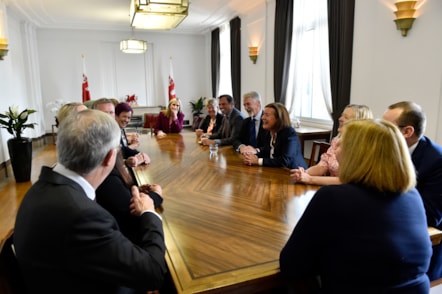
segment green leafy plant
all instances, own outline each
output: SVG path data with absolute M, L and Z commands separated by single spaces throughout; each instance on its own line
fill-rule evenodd
M 204 102 L 206 98 L 207 97 L 200 97 L 199 99 L 188 102 L 191 104 L 192 112 L 193 116 L 198 116 L 202 114 L 203 113 L 202 111 L 204 107 Z
M 26 123 L 28 119 L 29 115 L 36 112 L 36 110 L 30 109 L 26 109 L 19 113 L 18 107 L 13 106 L 8 108 L 10 109 L 4 114 L 0 114 L 0 127 L 5 129 L 17 139 L 21 139 L 23 130 L 27 128 L 33 128 L 37 123 Z

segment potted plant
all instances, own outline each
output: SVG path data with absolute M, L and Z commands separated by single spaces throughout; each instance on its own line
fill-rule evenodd
M 193 117 L 193 121 L 192 128 L 193 130 L 197 129 L 202 118 L 202 116 L 200 116 L 204 113 L 202 111 L 204 107 L 204 104 L 206 97 L 200 97 L 200 98 L 196 100 L 190 101 Z
M 27 123 L 29 115 L 37 111 L 36 110 L 26 109 L 21 112 L 18 111 L 18 107 L 9 107 L 9 111 L 4 114 L 0 114 L 0 127 L 6 129 L 14 137 L 7 141 L 8 149 L 11 163 L 16 181 L 17 182 L 24 182 L 29 181 L 31 176 L 32 154 L 32 140 L 26 137 L 22 137 L 23 130 L 27 128 L 34 128 L 35 123 Z

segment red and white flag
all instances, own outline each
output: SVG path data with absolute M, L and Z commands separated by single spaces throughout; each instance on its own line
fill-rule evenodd
M 169 96 L 169 100 L 176 98 L 175 87 L 173 76 L 172 60 L 170 57 L 170 66 L 169 81 L 168 92 Z
M 85 59 L 83 54 L 82 56 L 83 62 L 83 74 L 82 91 L 82 101 L 83 103 L 87 101 L 91 100 L 90 94 L 88 86 L 88 81 L 86 73 Z

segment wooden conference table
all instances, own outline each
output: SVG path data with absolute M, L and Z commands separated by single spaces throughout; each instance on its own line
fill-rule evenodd
M 146 152 L 152 160 L 151 165 L 134 168 L 139 184 L 156 183 L 162 186 L 164 199 L 162 216 L 167 249 L 166 258 L 173 281 L 178 293 L 257 293 L 276 288 L 283 283 L 279 273 L 279 254 L 311 198 L 319 187 L 310 185 L 294 184 L 289 177 L 289 172 L 281 168 L 247 166 L 243 164 L 241 155 L 235 152 L 231 146 L 220 146 L 217 156 L 210 157 L 208 147 L 199 145 L 194 133 L 185 131 L 181 134 L 169 134 L 166 138 L 158 139 L 149 135 L 142 135 L 140 150 Z M 440 243 L 442 237 L 441 231 L 429 227 L 429 233 L 434 245 Z
M 216 157 L 210 157 L 208 147 L 199 145 L 194 133 L 185 131 L 181 134 L 169 134 L 166 138 L 158 139 L 149 135 L 142 135 L 140 150 L 145 152 L 151 157 L 151 165 L 134 168 L 138 183 L 156 183 L 162 186 L 164 199 L 162 216 L 167 249 L 166 258 L 173 281 L 178 293 L 255 293 L 278 287 L 282 283 L 279 274 L 279 254 L 309 201 L 318 187 L 300 184 L 295 186 L 289 178 L 289 172 L 281 168 L 247 166 L 243 164 L 241 155 L 235 152 L 231 146 L 221 146 Z

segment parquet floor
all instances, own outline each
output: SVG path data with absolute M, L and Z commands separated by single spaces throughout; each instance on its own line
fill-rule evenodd
M 56 153 L 56 145 L 52 144 L 49 144 L 33 149 L 33 156 L 31 176 L 31 181 L 22 183 L 16 183 L 10 164 L 7 168 L 8 177 L 7 177 L 4 169 L 0 171 L 0 249 L 1 249 L 3 242 L 11 233 L 15 223 L 15 217 L 19 206 L 24 195 L 31 186 L 38 178 L 42 166 L 45 165 L 51 166 L 57 162 Z

